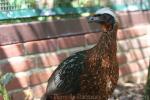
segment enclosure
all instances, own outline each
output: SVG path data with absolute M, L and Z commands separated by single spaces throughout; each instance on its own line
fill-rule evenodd
M 142 84 L 146 83 L 147 73 L 147 69 L 149 65 L 150 47 L 150 2 L 147 0 L 141 0 L 137 1 L 133 0 L 95 0 L 93 3 L 93 0 L 64 0 L 63 2 L 60 0 L 0 0 L 0 65 L 0 69 L 3 74 L 10 72 L 14 73 L 15 77 L 6 86 L 10 96 L 11 96 L 11 100 L 35 100 L 40 99 L 45 92 L 46 87 L 48 78 L 50 77 L 52 73 L 62 60 L 69 56 L 73 53 L 90 48 L 96 44 L 98 40 L 100 35 L 100 31 L 98 27 L 90 25 L 89 24 L 86 19 L 86 15 L 87 16 L 94 13 L 98 9 L 102 7 L 109 7 L 113 9 L 117 14 L 120 22 L 120 26 L 117 35 L 117 57 L 119 64 L 119 76 L 118 87 L 120 84 L 124 85 L 125 83 Z M 0 94 L 0 100 L 3 98 Z

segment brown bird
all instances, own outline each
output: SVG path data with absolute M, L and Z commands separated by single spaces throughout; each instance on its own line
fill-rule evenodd
M 69 57 L 63 61 L 53 73 L 51 77 L 49 78 L 48 83 L 47 90 L 44 96 L 44 100 L 96 100 L 107 100 L 111 95 L 113 91 L 117 84 L 118 76 L 118 67 L 116 55 L 117 49 L 116 38 L 118 26 L 118 20 L 116 15 L 111 9 L 107 8 L 101 8 L 92 16 L 88 17 L 89 22 L 93 22 L 97 24 L 102 32 L 99 40 L 97 44 L 92 48 L 88 50 L 78 52 Z

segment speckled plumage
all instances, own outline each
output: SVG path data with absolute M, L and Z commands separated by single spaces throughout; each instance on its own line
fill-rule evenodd
M 101 21 L 107 20 L 110 24 L 110 25 L 114 24 L 110 28 L 108 24 L 107 26 L 107 23 L 101 22 L 103 23 L 101 27 L 102 28 L 104 28 L 101 36 L 96 46 L 88 50 L 78 52 L 64 60 L 58 67 L 54 72 L 48 81 L 47 91 L 44 97 L 44 100 L 95 100 L 107 100 L 108 98 L 112 93 L 114 89 L 117 84 L 118 77 L 119 77 L 117 60 L 116 57 L 117 47 L 116 40 L 116 36 L 118 27 L 117 23 L 115 23 L 114 19 L 109 15 L 105 14 L 99 17 L 104 20 Z M 100 24 L 99 20 L 97 24 Z M 96 20 L 97 22 L 97 17 Z
M 82 75 L 80 76 L 81 78 L 80 90 L 79 95 L 89 95 L 98 99 L 94 99 L 96 100 L 107 100 L 108 98 L 112 93 L 114 89 L 117 84 L 118 76 L 119 78 L 118 69 L 119 71 L 116 56 L 116 49 L 117 51 L 116 44 L 116 34 L 112 33 L 105 33 L 103 34 L 108 34 L 109 36 L 110 41 L 109 42 L 105 40 L 108 40 L 108 36 L 102 35 L 103 36 L 99 39 L 102 40 L 93 48 L 87 51 L 87 60 L 85 61 L 85 65 L 86 67 Z

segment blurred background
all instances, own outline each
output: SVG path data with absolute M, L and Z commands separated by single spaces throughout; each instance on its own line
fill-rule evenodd
M 147 78 L 147 70 L 149 65 L 150 47 L 150 0 L 0 0 L 0 72 L 1 70 L 0 77 L 6 81 L 0 82 L 8 91 L 8 93 L 12 100 L 37 100 L 41 98 L 45 91 L 47 85 L 47 81 L 50 76 L 60 62 L 72 54 L 72 53 L 90 48 L 94 46 L 99 38 L 100 34 L 99 28 L 95 25 L 89 25 L 87 22 L 86 17 L 94 13 L 98 9 L 102 7 L 109 7 L 115 11 L 119 18 L 120 24 L 117 36 L 117 40 L 118 48 L 117 57 L 119 64 L 119 70 L 120 78 L 118 82 L 118 86 L 114 94 L 118 96 L 120 95 L 119 100 L 131 100 L 139 98 L 141 99 L 143 95 L 144 90 L 144 86 Z M 6 82 L 9 78 L 2 78 L 7 73 L 13 73 L 13 78 L 10 79 L 10 82 Z M 2 99 L 2 91 L 0 88 L 0 100 Z

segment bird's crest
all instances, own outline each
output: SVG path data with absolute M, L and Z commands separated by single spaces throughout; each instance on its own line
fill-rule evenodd
M 107 7 L 103 8 L 101 8 L 95 12 L 95 15 L 102 14 L 108 14 L 114 17 L 115 21 L 115 22 L 119 22 L 117 17 L 114 11 L 111 9 Z

